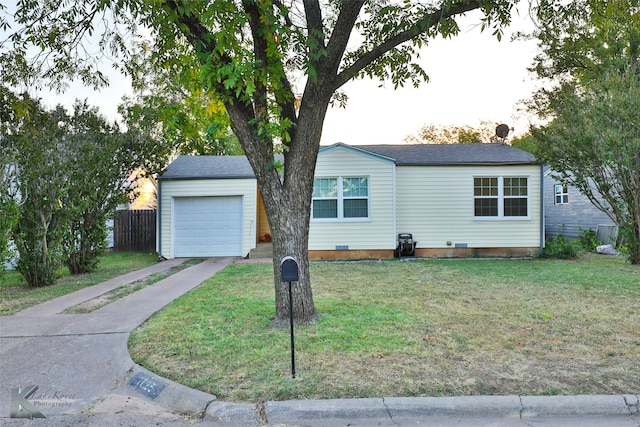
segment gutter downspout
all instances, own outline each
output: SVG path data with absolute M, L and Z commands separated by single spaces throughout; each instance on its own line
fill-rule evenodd
M 397 178 L 396 174 L 397 168 L 397 162 L 395 161 L 393 162 L 392 179 L 393 179 L 392 186 L 392 204 L 393 226 L 393 234 L 392 238 L 393 246 L 393 250 L 397 249 L 396 248 L 397 242 L 397 211 L 396 182 Z
M 162 190 L 161 192 L 162 185 L 162 181 L 158 179 L 157 203 L 157 222 L 156 227 L 157 239 L 157 243 L 158 259 L 163 261 L 164 257 L 162 255 L 162 221 Z
M 545 207 L 544 200 L 544 164 L 541 163 L 540 168 L 540 254 L 544 250 L 545 244 L 545 222 L 544 205 Z

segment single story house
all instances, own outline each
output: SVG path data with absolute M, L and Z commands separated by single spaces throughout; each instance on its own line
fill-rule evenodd
M 614 244 L 617 236 L 617 227 L 608 215 L 599 209 L 583 194 L 575 187 L 554 177 L 554 172 L 547 166 L 544 171 L 544 193 L 545 231 L 546 237 L 550 238 L 559 234 L 572 240 L 579 238 L 582 230 L 591 230 L 598 233 L 599 240 L 606 244 Z
M 420 257 L 493 256 L 519 256 L 536 254 L 544 244 L 542 167 L 531 154 L 505 144 L 403 145 L 350 145 L 338 143 L 320 148 L 316 166 L 309 238 L 309 255 L 311 259 L 392 258 L 398 243 L 398 233 L 410 233 L 417 242 L 416 255 Z M 179 156 L 158 180 L 158 253 L 165 258 L 203 256 L 246 256 L 269 230 L 263 205 L 252 169 L 244 156 Z

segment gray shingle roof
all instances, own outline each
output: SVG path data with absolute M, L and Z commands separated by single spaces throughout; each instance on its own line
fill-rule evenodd
M 536 159 L 532 154 L 506 144 L 494 143 L 476 143 L 470 144 L 435 145 L 431 144 L 405 145 L 369 145 L 349 146 L 368 152 L 390 158 L 395 160 L 397 165 L 412 166 L 443 165 L 491 165 L 536 164 Z M 175 161 L 171 163 L 159 179 L 164 180 L 195 179 L 227 179 L 256 178 L 246 156 L 179 156 Z
M 521 164 L 535 164 L 536 160 L 534 155 L 509 145 L 498 143 L 471 143 L 469 144 L 427 144 L 405 145 L 361 145 L 353 147 L 390 158 L 395 159 L 397 165 L 413 166 L 430 165 L 498 165 Z
M 158 178 L 162 180 L 197 179 L 208 179 L 255 178 L 254 172 L 245 156 L 188 156 L 180 156 L 168 166 L 164 173 Z

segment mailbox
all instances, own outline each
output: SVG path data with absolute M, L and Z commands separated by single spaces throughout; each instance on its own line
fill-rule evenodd
M 298 281 L 299 279 L 298 263 L 292 256 L 287 256 L 281 259 L 281 280 L 284 282 L 289 282 Z

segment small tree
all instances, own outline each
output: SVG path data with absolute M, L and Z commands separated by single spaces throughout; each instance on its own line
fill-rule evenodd
M 558 172 L 560 179 L 578 188 L 597 207 L 604 212 L 618 225 L 633 264 L 640 264 L 640 126 L 640 78 L 635 68 L 621 74 L 616 70 L 610 72 L 598 82 L 591 82 L 589 91 L 578 91 L 572 86 L 565 86 L 552 97 L 548 98 L 549 106 L 554 113 L 554 120 L 548 127 L 533 129 L 533 135 L 539 143 L 538 157 Z
M 538 157 L 551 166 L 566 181 L 577 187 L 597 207 L 609 215 L 618 226 L 628 249 L 632 264 L 640 264 L 640 128 L 640 15 L 637 0 L 586 0 L 579 3 L 574 2 L 549 4 L 539 10 L 540 28 L 535 34 L 541 49 L 532 69 L 543 79 L 551 79 L 556 86 L 538 91 L 529 104 L 529 109 L 540 116 L 548 125 L 531 129 L 536 140 Z
M 49 114 L 43 111 L 37 101 L 33 101 L 30 117 L 17 134 L 6 137 L 12 145 L 12 149 L 21 154 L 16 159 L 17 181 L 19 185 L 20 208 L 18 221 L 13 230 L 13 237 L 19 256 L 17 268 L 31 288 L 52 285 L 57 278 L 57 271 L 62 263 L 62 243 L 66 221 L 63 203 L 67 190 L 68 182 L 65 169 L 65 153 L 61 142 L 65 133 L 64 127 L 58 125 L 64 121 L 64 113 L 61 107 Z
M 20 153 L 12 157 L 13 162 L 3 176 L 12 180 L 13 187 L 3 187 L 2 200 L 6 199 L 7 188 L 13 188 L 9 206 L 18 208 L 16 225 L 11 230 L 19 255 L 18 269 L 32 287 L 48 286 L 55 282 L 58 268 L 65 262 L 72 274 L 86 273 L 96 269 L 98 257 L 106 250 L 107 220 L 119 204 L 124 201 L 132 183 L 129 178 L 142 157 L 156 157 L 153 147 L 141 146 L 126 138 L 115 125 L 109 123 L 85 102 L 76 101 L 72 115 L 60 106 L 51 112 L 41 108 L 40 103 L 25 96 L 25 101 L 20 104 L 29 114 L 18 115 L 18 103 L 13 109 L 14 117 L 22 117 L 10 127 L 6 126 L 2 136 L 3 160 L 11 153 Z
M 124 138 L 117 126 L 110 124 L 99 114 L 97 109 L 89 107 L 86 101 L 75 101 L 73 115 L 68 117 L 68 130 L 63 143 L 68 156 L 65 169 L 68 176 L 69 186 L 66 194 L 64 208 L 69 222 L 65 233 L 63 247 L 65 261 L 71 274 L 87 273 L 95 270 L 99 257 L 106 250 L 107 228 L 107 220 L 119 204 L 126 201 L 126 194 L 133 183 L 128 178 L 132 170 L 136 166 L 133 162 Z

